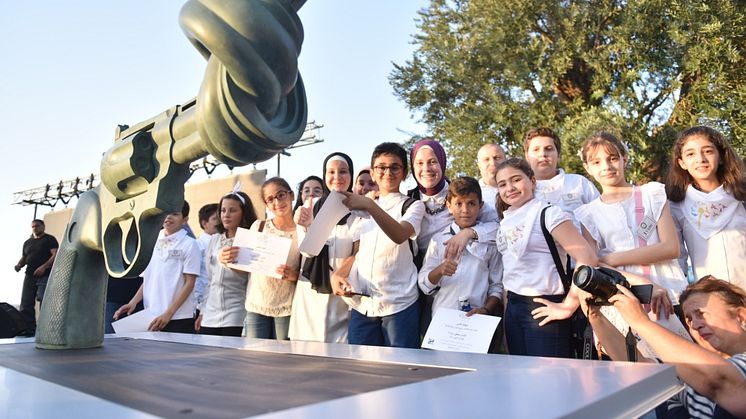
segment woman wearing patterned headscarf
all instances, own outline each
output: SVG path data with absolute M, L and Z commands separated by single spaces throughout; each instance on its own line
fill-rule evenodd
M 353 244 L 352 223 L 354 218 L 348 215 L 339 220 L 318 256 L 305 259 L 303 266 L 303 274 L 298 282 L 292 308 L 290 331 L 290 340 L 298 340 L 343 343 L 347 343 L 347 325 L 349 317 L 349 307 L 340 297 L 333 294 L 330 283 L 331 272 L 337 270 L 347 258 L 354 255 Z M 310 210 L 310 202 L 306 202 L 303 207 L 296 209 L 296 223 L 307 226 L 313 221 L 311 214 L 316 215 L 331 192 L 352 191 L 352 180 L 353 166 L 351 158 L 343 153 L 335 152 L 326 157 L 323 164 L 323 181 L 324 195 Z

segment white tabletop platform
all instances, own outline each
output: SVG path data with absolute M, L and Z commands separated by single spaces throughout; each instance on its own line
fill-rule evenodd
M 261 416 L 265 418 L 462 418 L 473 417 L 540 418 L 568 417 L 579 418 L 627 418 L 640 416 L 681 389 L 673 367 L 664 365 L 590 361 L 498 355 L 465 354 L 413 349 L 387 348 L 363 346 L 162 333 L 134 333 L 117 336 L 248 350 L 434 366 L 465 369 L 463 373 L 314 404 Z M 104 418 L 108 419 L 152 417 L 146 413 L 114 403 L 0 366 L 0 418 Z M 0 339 L 0 345 L 34 341 L 28 338 Z

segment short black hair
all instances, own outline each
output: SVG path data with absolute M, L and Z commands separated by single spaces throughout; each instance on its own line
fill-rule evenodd
M 190 207 L 188 202 L 185 199 L 183 205 L 181 212 L 183 217 L 188 217 L 190 211 Z
M 473 193 L 477 195 L 479 202 L 482 202 L 482 191 L 478 181 L 474 178 L 470 177 L 458 177 L 450 182 L 447 195 L 447 201 L 450 202 L 453 197 L 457 196 L 464 197 Z
M 212 204 L 207 204 L 201 207 L 198 213 L 198 219 L 201 227 L 203 222 L 207 222 L 211 216 L 217 212 L 219 207 L 217 203 L 210 203 Z
M 400 159 L 402 164 L 403 169 L 404 177 L 406 177 L 408 172 L 408 165 L 407 152 L 400 144 L 391 142 L 385 142 L 376 146 L 372 154 L 371 161 L 371 167 L 375 166 L 374 165 L 374 161 L 380 156 L 386 154 L 394 155 Z
M 39 219 L 34 219 L 33 221 L 32 219 L 32 224 L 34 223 L 38 223 L 42 225 L 43 226 L 45 226 L 45 222 L 43 220 Z

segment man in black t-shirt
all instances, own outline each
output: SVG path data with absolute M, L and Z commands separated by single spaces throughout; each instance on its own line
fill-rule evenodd
M 58 242 L 54 237 L 45 233 L 45 225 L 42 220 L 36 219 L 31 222 L 32 236 L 23 244 L 22 256 L 15 268 L 16 272 L 20 271 L 22 267 L 26 265 L 21 301 L 21 314 L 28 327 L 24 335 L 31 336 L 35 335 L 36 324 L 35 301 L 42 301 L 50 271 L 58 249 Z

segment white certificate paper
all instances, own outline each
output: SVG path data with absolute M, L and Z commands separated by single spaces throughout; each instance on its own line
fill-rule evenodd
M 342 202 L 346 198 L 344 194 L 332 190 L 329 194 L 307 231 L 303 241 L 299 245 L 300 252 L 306 256 L 317 256 L 329 237 L 335 225 L 350 211 Z
M 481 353 L 487 353 L 494 333 L 501 319 L 500 317 L 477 314 L 467 317 L 465 312 L 453 309 L 441 308 L 436 311 L 423 340 L 422 347 L 437 350 L 458 352 Z
M 144 332 L 148 331 L 148 327 L 157 316 L 154 315 L 145 309 L 125 317 L 111 323 L 116 333 Z
M 276 271 L 277 267 L 281 265 L 286 264 L 292 242 L 291 238 L 280 237 L 275 235 L 254 231 L 239 227 L 234 238 L 233 245 L 240 248 L 236 263 L 228 264 L 228 267 L 248 272 L 255 273 L 279 279 L 282 277 Z

